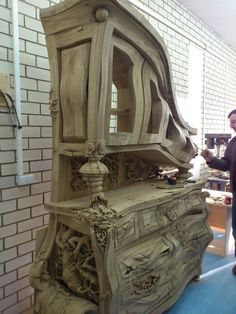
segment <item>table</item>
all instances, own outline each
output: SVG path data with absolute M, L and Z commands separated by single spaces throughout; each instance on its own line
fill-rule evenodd
M 212 190 L 226 191 L 227 184 L 228 186 L 229 184 L 229 180 L 227 179 L 222 179 L 218 177 L 212 176 L 208 178 L 207 177 L 207 181 L 209 189 Z
M 224 200 L 226 196 L 232 196 L 231 192 L 227 192 L 212 190 L 205 190 L 211 195 L 207 198 L 207 202 L 209 209 L 208 224 L 209 224 L 214 234 L 213 240 L 208 246 L 207 251 L 213 253 L 217 255 L 221 255 L 225 256 L 233 253 L 234 249 L 234 242 L 232 234 L 231 221 L 231 205 L 224 204 Z

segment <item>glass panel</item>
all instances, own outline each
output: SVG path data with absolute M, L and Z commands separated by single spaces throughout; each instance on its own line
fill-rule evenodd
M 114 47 L 113 58 L 113 74 L 112 82 L 113 80 L 112 95 L 111 111 L 110 118 L 110 133 L 119 132 L 132 132 L 132 94 L 133 90 L 131 82 L 132 76 L 133 64 L 128 55 L 117 47 Z

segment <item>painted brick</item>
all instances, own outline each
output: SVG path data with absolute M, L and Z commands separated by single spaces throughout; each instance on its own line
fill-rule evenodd
M 23 28 L 25 27 L 20 27 L 19 30 L 19 38 L 32 41 L 33 42 L 37 42 L 37 32 L 29 29 Z
M 15 270 L 19 268 L 24 265 L 31 263 L 32 263 L 32 255 L 33 254 L 29 253 L 25 255 L 24 255 L 6 262 L 5 266 L 6 270 L 6 272 L 11 272 L 9 271 Z
M 31 287 L 29 286 L 23 289 L 18 292 L 18 297 L 19 301 L 20 301 L 34 294 L 34 289 Z
M 17 272 L 15 271 L 8 273 L 0 277 L 0 287 L 3 287 L 17 280 Z
M 9 176 L 7 177 L 0 177 L 0 189 L 4 189 L 14 187 L 15 185 L 15 177 Z
M 5 298 L 4 299 L 0 301 L 0 307 L 1 311 L 3 311 L 7 308 L 11 306 L 17 302 L 17 294 L 14 294 L 10 296 Z M 4 313 L 2 312 L 0 312 L 2 314 Z M 14 312 L 11 313 L 11 314 L 15 313 Z M 15 312 L 16 313 L 17 313 L 19 312 Z
M 46 81 L 50 81 L 50 77 L 49 70 L 42 69 L 31 67 L 28 66 L 27 69 L 27 77 L 33 78 Z
M 48 58 L 39 57 L 38 55 L 37 60 L 37 66 L 40 68 L 49 70 L 49 62 Z
M 39 139 L 29 139 L 29 143 L 30 147 L 29 147 L 30 149 L 45 148 L 51 148 L 52 146 L 52 139 L 50 138 L 41 138 Z
M 3 314 L 19 314 L 26 310 L 27 309 L 31 307 L 31 300 L 32 299 L 28 298 L 22 301 L 17 303 L 16 305 L 12 306 L 6 310 L 5 310 Z
M 29 195 L 29 187 L 27 186 L 21 186 L 23 187 L 18 187 L 7 189 L 3 189 L 2 192 L 2 200 L 8 200 L 17 198 L 22 197 Z
M 46 104 L 41 104 L 41 114 L 46 115 L 50 115 L 50 108 L 49 104 L 44 105 Z
M 12 138 L 13 136 L 13 128 L 9 126 L 0 126 L 0 138 Z M 1 43 L 1 39 L 0 41 Z
M 28 103 L 22 103 L 22 113 L 33 114 L 39 114 L 40 112 L 40 105 L 35 103 L 31 103 L 27 102 Z
M 52 167 L 52 161 L 50 160 L 46 160 L 42 161 L 34 161 L 30 162 L 30 168 L 32 172 L 42 171 L 51 169 Z
M 22 267 L 20 267 L 17 271 L 17 278 L 22 278 L 26 276 L 30 276 L 29 275 L 31 264 L 27 264 L 29 265 L 26 265 Z
M 5 21 L 1 20 L 0 21 L 0 28 L 2 33 L 9 34 L 9 23 Z
M 21 125 L 23 126 L 27 126 L 28 124 L 28 115 L 24 114 L 22 114 L 21 117 Z
M 33 175 L 32 182 L 31 181 L 32 184 L 41 182 L 42 180 L 41 176 L 41 172 L 35 172 L 30 174 Z
M 49 171 L 44 171 L 43 174 L 43 181 L 51 181 L 52 171 L 51 170 Z
M 49 211 L 45 210 L 44 205 L 38 205 L 40 206 L 36 206 L 32 207 L 31 211 L 32 217 L 41 216 L 48 213 L 48 212 Z
M 44 92 L 29 91 L 28 94 L 28 100 L 32 102 L 43 103 L 49 103 L 49 94 Z
M 0 300 L 3 299 L 4 294 L 3 293 L 4 289 L 3 291 L 3 288 L 0 288 Z
M 14 200 L 16 199 L 4 202 L 0 202 L 0 213 L 2 214 L 14 211 L 16 210 L 16 200 Z
M 28 242 L 27 242 L 23 244 L 19 245 L 18 249 L 19 255 L 23 255 L 27 253 L 32 252 L 35 250 L 35 240 L 33 240 Z M 31 234 L 31 231 L 30 232 Z
M 14 212 L 8 213 L 3 215 L 3 222 L 4 226 L 28 219 L 30 218 L 30 210 L 31 209 L 27 208 L 23 210 L 18 210 Z
M 1 113 L 0 116 L 0 124 L 1 126 L 6 125 L 8 126 L 11 125 L 11 121 L 9 115 L 8 115 L 6 110 L 8 109 L 2 108 L 4 109 L 0 109 L 2 110 L 7 113 Z
M 52 127 L 43 127 L 41 128 L 42 136 L 43 137 L 52 137 Z
M 10 22 L 12 21 L 11 10 L 9 10 L 9 9 L 5 7 L 1 7 L 1 19 L 5 20 L 6 21 Z
M 46 45 L 45 35 L 40 33 L 38 35 L 38 43 L 44 45 Z
M 44 8 L 49 6 L 48 0 L 39 0 L 41 1 L 35 0 L 30 0 L 30 3 L 34 6 L 40 8 Z
M 50 82 L 42 81 L 38 81 L 38 88 L 40 91 L 49 92 L 50 92 L 51 86 Z
M 6 151 L 4 152 L 0 152 L 0 163 L 4 163 L 8 162 L 6 163 L 14 162 L 15 160 L 15 156 L 14 152 L 10 151 Z
M 41 21 L 37 20 L 33 18 L 29 17 L 26 16 L 25 19 L 25 25 L 27 28 L 35 30 L 35 31 L 43 33 L 43 29 Z M 33 53 L 33 52 L 34 51 L 30 52 Z
M 50 116 L 35 115 L 31 115 L 29 118 L 29 123 L 30 125 L 41 126 L 51 126 L 52 123 L 51 118 Z
M 0 65 L 0 72 L 3 73 L 8 73 L 13 74 L 13 69 L 12 64 L 6 61 L 1 60 Z M 0 32 L 0 43 L 1 41 L 1 37 L 2 37 Z
M 23 160 L 25 161 L 40 160 L 41 158 L 41 150 L 27 150 L 26 152 L 26 149 L 23 153 Z
M 18 208 L 20 209 L 30 207 L 44 203 L 43 202 L 43 196 L 39 194 L 40 195 L 37 195 L 25 197 L 18 199 Z
M 17 252 L 16 248 L 10 248 L 12 249 L 5 250 L 2 252 L 0 252 L 0 263 L 4 263 L 5 262 L 13 259 L 16 258 L 17 254 Z M 9 272 L 12 270 L 7 271 Z
M 33 5 L 20 1 L 19 0 L 18 8 L 19 12 L 23 14 L 27 15 L 33 18 L 36 18 L 36 9 Z
M 11 235 L 17 234 L 16 233 L 16 224 L 13 224 L 11 225 L 0 227 L 0 239 L 7 237 Z
M 21 232 L 34 229 L 43 226 L 43 220 L 42 218 L 44 217 L 35 217 L 37 218 L 33 218 L 29 220 L 18 223 L 18 228 L 19 232 Z
M 10 237 L 7 237 L 3 240 L 5 240 L 5 248 L 7 249 L 12 247 L 18 245 L 22 244 L 31 240 L 31 232 L 29 231 L 27 232 L 25 232 L 19 233 L 15 235 Z
M 37 81 L 35 79 L 31 79 L 22 77 L 21 80 L 21 88 L 27 89 L 30 90 L 37 90 Z
M 24 52 L 20 52 L 20 63 L 26 65 L 35 66 L 36 64 L 36 58 L 35 56 Z
M 37 56 L 47 57 L 48 56 L 46 47 L 35 43 L 27 42 L 26 43 L 26 52 L 31 53 Z
M 7 60 L 8 56 L 8 52 L 7 48 L 3 47 L 0 47 L 0 52 L 1 60 Z
M 40 137 L 40 127 L 24 127 L 22 130 L 22 136 L 25 137 Z
M 32 195 L 41 193 L 48 192 L 51 190 L 51 182 L 47 182 L 43 183 L 40 183 L 32 185 L 31 186 L 31 191 Z
M 2 262 L 0 265 L 0 276 L 4 274 L 4 265 Z
M 23 277 L 25 278 L 20 279 L 15 282 L 10 284 L 5 287 L 5 295 L 8 296 L 18 291 L 23 289 L 24 288 L 28 285 L 29 285 L 29 281 L 28 277 Z
M 52 149 L 44 149 L 43 152 L 43 159 L 52 159 Z
M 11 36 L 3 33 L 0 33 L 0 43 L 3 43 L 4 41 L 4 46 L 8 48 L 12 48 L 12 40 Z M 2 8 L 1 9 L 2 11 Z
M 12 175 L 16 174 L 17 172 L 17 167 L 16 163 L 11 163 L 13 164 L 3 164 L 1 167 L 1 174 L 5 176 Z M 29 171 L 29 166 L 28 162 L 25 162 L 23 163 L 24 173 L 28 173 Z
M 22 101 L 26 101 L 27 99 L 27 91 L 23 89 L 21 89 L 21 99 Z M 26 66 L 22 65 L 21 66 L 21 76 L 25 76 L 26 74 Z
M 44 193 L 44 203 L 50 202 L 51 200 L 51 192 L 46 192 L 48 193 Z

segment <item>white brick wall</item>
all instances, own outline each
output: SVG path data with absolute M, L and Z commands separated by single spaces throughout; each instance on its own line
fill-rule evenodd
M 22 116 L 23 157 L 24 161 L 24 173 L 31 173 L 35 176 L 31 185 L 16 187 L 16 144 L 15 135 L 8 115 L 0 113 L 0 226 L 0 314 L 12 313 L 17 314 L 23 312 L 32 306 L 33 297 L 33 290 L 29 285 L 28 277 L 30 265 L 33 259 L 35 246 L 35 231 L 48 223 L 48 213 L 44 208 L 43 204 L 46 200 L 50 200 L 52 144 L 51 137 L 51 119 L 49 109 L 49 96 L 50 86 L 49 65 L 44 33 L 39 17 L 39 8 L 47 7 L 61 1 L 39 0 L 18 0 L 19 13 L 20 61 Z M 13 86 L 13 67 L 11 10 L 10 1 L 0 0 L 0 72 L 10 74 L 11 88 L 11 94 L 14 95 Z
M 32 184 L 24 187 L 17 187 L 15 182 L 16 168 L 16 158 L 15 154 L 16 146 L 15 136 L 8 117 L 0 113 L 0 259 L 0 314 L 18 314 L 32 306 L 33 290 L 28 283 L 29 268 L 34 256 L 35 238 L 36 230 L 45 226 L 48 222 L 48 214 L 42 203 L 50 201 L 52 141 L 51 119 L 48 106 L 50 86 L 49 64 L 43 31 L 39 18 L 39 9 L 50 6 L 61 1 L 39 0 L 18 0 L 19 7 L 21 82 L 22 112 L 24 163 L 24 172 L 34 174 L 34 180 Z M 167 46 L 172 64 L 174 86 L 177 96 L 187 97 L 188 91 L 188 50 L 190 43 L 204 50 L 204 65 L 205 69 L 203 102 L 205 114 L 202 118 L 206 132 L 230 132 L 225 120 L 225 113 L 234 108 L 236 101 L 236 52 L 226 45 L 201 22 L 181 7 L 176 0 L 136 0 L 139 9 L 162 36 Z M 0 72 L 9 73 L 11 77 L 11 87 L 13 96 L 13 64 L 10 1 L 0 0 Z

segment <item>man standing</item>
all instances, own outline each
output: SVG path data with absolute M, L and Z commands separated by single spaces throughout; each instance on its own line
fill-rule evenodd
M 232 204 L 232 231 L 235 242 L 235 258 L 236 256 L 236 136 L 230 140 L 228 144 L 223 157 L 219 158 L 213 156 L 212 152 L 207 149 L 202 151 L 201 155 L 206 161 L 209 167 L 223 171 L 230 171 L 230 182 L 231 190 L 233 195 Z M 230 123 L 230 127 L 236 132 L 236 109 L 235 109 L 229 113 L 228 118 Z M 236 266 L 235 264 L 232 270 L 233 275 L 236 275 Z

